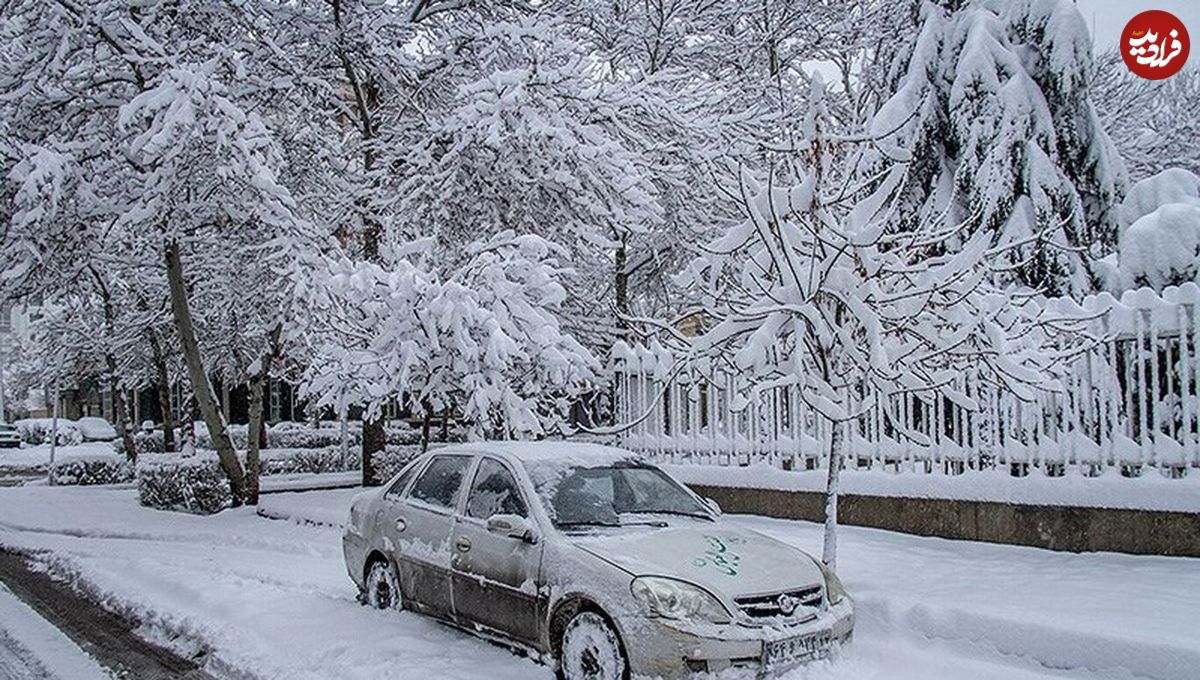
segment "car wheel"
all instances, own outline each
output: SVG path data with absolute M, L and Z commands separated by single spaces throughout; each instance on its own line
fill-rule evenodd
M 366 588 L 364 595 L 364 600 L 367 605 L 380 610 L 393 609 L 399 610 L 403 608 L 403 598 L 396 571 L 389 561 L 378 559 L 373 562 L 368 571 L 365 581 Z
M 624 680 L 627 676 L 627 663 L 617 634 L 603 616 L 593 611 L 582 611 L 569 621 L 563 634 L 559 663 L 561 677 L 565 680 Z

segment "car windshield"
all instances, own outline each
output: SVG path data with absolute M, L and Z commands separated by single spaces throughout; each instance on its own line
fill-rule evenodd
M 637 462 L 629 462 L 595 467 L 575 466 L 557 468 L 553 474 L 534 474 L 535 487 L 554 524 L 561 528 L 584 526 L 618 526 L 633 521 L 622 516 L 643 514 L 656 515 L 683 515 L 711 519 L 709 512 L 696 498 L 658 468 Z

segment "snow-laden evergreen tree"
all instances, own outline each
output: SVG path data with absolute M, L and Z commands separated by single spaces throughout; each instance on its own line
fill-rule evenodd
M 891 93 L 870 120 L 870 131 L 878 140 L 878 150 L 864 155 L 867 169 L 887 167 L 893 157 L 914 160 L 904 188 L 896 229 L 903 230 L 943 213 L 952 221 L 971 220 L 997 244 L 1008 249 L 1006 256 L 1013 278 L 1051 294 L 1082 293 L 1092 289 L 1087 262 L 1115 244 L 1116 230 L 1113 209 L 1125 187 L 1124 165 L 1101 125 L 1091 98 L 1091 38 L 1075 5 L 1067 0 L 969 0 L 965 2 L 921 2 L 913 13 L 921 28 L 906 40 L 898 40 L 885 89 Z M 961 243 L 948 242 L 949 249 L 961 247 Z
M 1047 336 L 1037 324 L 1036 311 L 1019 304 L 1021 290 L 994 285 L 991 265 L 998 253 L 988 232 L 934 216 L 912 223 L 903 233 L 892 230 L 915 164 L 892 160 L 871 183 L 856 182 L 854 161 L 870 138 L 848 138 L 831 133 L 818 77 L 794 162 L 760 179 L 748 171 L 740 177 L 738 203 L 745 216 L 706 248 L 710 253 L 694 262 L 681 277 L 707 301 L 701 311 L 714 324 L 682 349 L 686 361 L 724 360 L 753 384 L 771 386 L 796 385 L 801 400 L 830 425 L 824 562 L 835 564 L 839 479 L 845 448 L 844 428 L 874 405 L 882 405 L 889 426 L 900 438 L 913 437 L 895 410 L 904 395 L 911 394 L 922 400 L 947 399 L 966 409 L 978 407 L 972 397 L 953 389 L 958 374 L 971 369 L 997 388 L 1028 396 L 1045 384 L 1051 359 L 1039 351 Z M 954 238 L 962 244 L 956 251 L 930 255 L 931 245 Z M 849 164 L 834 162 L 837 155 L 849 158 Z
M 558 314 L 567 294 L 560 281 L 569 273 L 558 263 L 566 251 L 536 236 L 503 232 L 469 247 L 467 261 L 444 277 L 429 266 L 428 245 L 416 245 L 388 267 L 347 259 L 313 262 L 317 284 L 309 290 L 312 309 L 304 335 L 312 345 L 306 388 L 323 405 L 367 404 L 369 418 L 398 396 L 415 412 L 439 413 L 450 405 L 458 409 L 475 438 L 540 435 L 557 424 L 571 398 L 587 387 L 597 363 L 588 350 L 562 329 Z

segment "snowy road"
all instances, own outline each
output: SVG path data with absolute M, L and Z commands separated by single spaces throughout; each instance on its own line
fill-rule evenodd
M 265 497 L 262 511 L 283 520 L 274 522 L 242 509 L 207 518 L 156 512 L 137 507 L 131 490 L 44 488 L 0 489 L 0 544 L 50 551 L 45 561 L 59 574 L 77 574 L 112 607 L 143 621 L 143 633 L 191 657 L 201 653 L 212 675 L 300 679 L 477 678 L 485 667 L 490 680 L 550 680 L 552 674 L 542 666 L 415 615 L 370 611 L 358 605 L 341 561 L 338 527 L 353 491 L 326 491 Z M 1032 549 L 947 541 L 850 528 L 843 535 L 842 572 L 860 607 L 855 642 L 836 660 L 792 673 L 787 680 L 903 680 L 960 679 L 1194 680 L 1200 654 L 1200 560 L 1112 555 L 1069 555 Z M 819 526 L 752 518 L 734 518 L 809 550 L 819 546 Z

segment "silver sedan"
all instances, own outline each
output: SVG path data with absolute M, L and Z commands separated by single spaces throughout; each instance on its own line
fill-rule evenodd
M 853 605 L 836 576 L 804 552 L 721 518 L 720 510 L 633 453 L 611 447 L 555 442 L 506 442 L 445 447 L 418 458 L 385 486 L 354 498 L 343 544 L 347 569 L 366 603 L 378 608 L 411 609 L 534 654 L 555 667 L 565 680 L 619 680 L 632 677 L 676 678 L 739 667 L 768 676 L 828 655 L 853 633 Z

